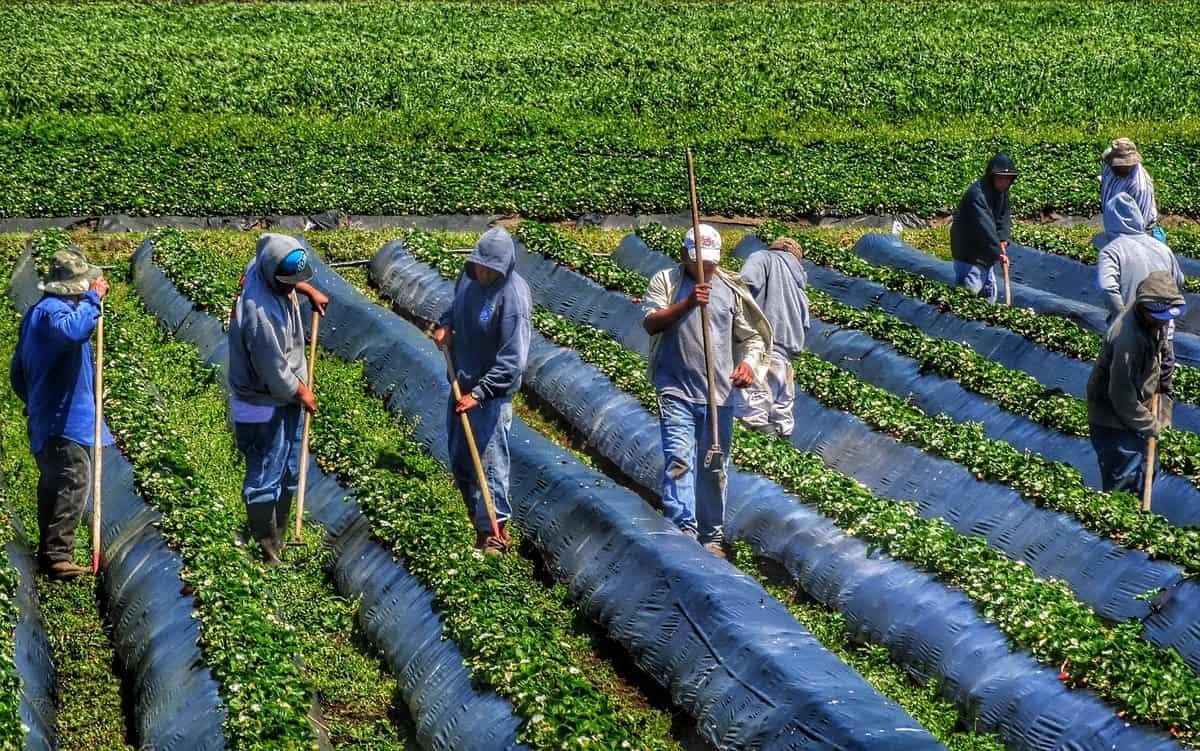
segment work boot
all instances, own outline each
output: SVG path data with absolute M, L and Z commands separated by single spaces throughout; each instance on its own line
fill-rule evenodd
M 484 548 L 488 539 L 487 533 L 476 530 L 474 549 L 482 551 Z
M 509 551 L 511 544 L 511 538 L 507 533 L 505 529 L 505 525 L 502 523 L 498 525 L 499 536 L 485 535 L 484 545 L 482 549 L 484 554 L 490 556 L 501 556 Z
M 59 581 L 65 581 L 72 580 L 89 573 L 89 570 L 77 565 L 70 561 L 55 561 L 44 567 L 42 572 L 49 578 Z
M 248 524 L 251 534 L 258 543 L 262 551 L 264 562 L 271 567 L 281 566 L 283 562 L 279 557 L 279 548 L 276 542 L 276 529 L 275 504 L 261 502 L 246 504 Z
M 705 550 L 717 557 L 722 559 L 726 559 L 727 555 L 723 547 L 722 543 L 718 541 L 714 541 L 705 545 Z

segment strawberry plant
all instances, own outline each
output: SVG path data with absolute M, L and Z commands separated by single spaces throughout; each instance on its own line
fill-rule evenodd
M 606 256 L 595 256 L 587 247 L 576 241 L 566 238 L 547 225 L 531 221 L 521 222 L 515 231 L 516 238 L 529 247 L 537 246 L 543 254 L 562 265 L 596 279 L 600 283 L 609 288 L 644 288 L 646 280 L 640 275 L 622 268 Z
M 17 669 L 16 656 L 15 630 L 22 617 L 17 601 L 17 593 L 21 583 L 19 573 L 9 558 L 7 547 L 14 540 L 14 530 L 7 518 L 14 506 L 4 477 L 0 474 L 0 509 L 3 513 L 5 523 L 0 526 L 0 751 L 16 751 L 25 748 L 25 731 L 20 716 L 22 681 Z

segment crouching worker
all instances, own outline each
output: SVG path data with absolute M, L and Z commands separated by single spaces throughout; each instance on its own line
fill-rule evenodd
M 306 249 L 295 237 L 267 232 L 258 239 L 255 259 L 247 266 L 227 336 L 229 347 L 229 380 L 232 392 L 232 414 L 236 442 L 246 461 L 246 473 L 242 490 L 250 532 L 260 545 L 264 560 L 272 567 L 279 564 L 298 478 L 304 409 L 315 414 L 317 402 L 307 383 L 307 368 L 302 321 L 296 292 L 304 293 L 317 311 L 323 314 L 329 299 L 306 282 L 313 275 Z
M 462 494 L 476 534 L 475 547 L 488 555 L 501 555 L 509 549 L 510 538 L 504 527 L 510 516 L 508 439 L 512 420 L 512 395 L 519 390 L 530 347 L 532 302 L 528 285 L 515 270 L 514 241 L 504 228 L 492 228 L 480 238 L 456 282 L 453 304 L 441 317 L 432 337 L 439 347 L 450 351 L 463 398 L 455 402 L 452 391 L 446 414 L 451 470 L 456 484 Z M 495 510 L 500 536 L 494 535 L 460 415 L 467 414 Z
M 724 558 L 722 529 L 725 497 L 720 477 L 727 468 L 731 444 L 735 389 L 743 389 L 765 377 L 771 340 L 771 327 L 739 275 L 720 270 L 721 236 L 711 225 L 701 225 L 700 252 L 706 281 L 698 284 L 695 275 L 696 242 L 690 229 L 684 239 L 685 254 L 691 262 L 660 271 L 650 280 L 645 302 L 644 328 L 652 337 L 648 372 L 658 395 L 661 437 L 665 463 L 661 492 L 664 515 L 686 534 L 698 540 L 710 552 Z M 704 467 L 705 452 L 713 444 L 702 323 L 699 307 L 708 308 L 715 395 L 718 412 L 718 440 L 725 458 L 726 467 Z
M 89 341 L 101 314 L 101 300 L 109 288 L 98 267 L 90 265 L 78 250 L 55 252 L 47 275 L 39 285 L 44 296 L 23 315 L 9 376 L 13 390 L 25 405 L 28 439 L 39 470 L 37 497 L 39 537 L 37 559 L 41 573 L 58 580 L 72 579 L 89 572 L 74 563 L 75 537 L 91 487 L 96 415 L 93 354 Z M 101 443 L 105 446 L 115 443 L 106 425 L 102 426 Z
M 791 436 L 794 426 L 793 408 L 795 396 L 795 384 L 792 360 L 803 351 L 810 322 L 806 272 L 801 264 L 803 252 L 798 242 L 789 236 L 774 240 L 767 250 L 752 253 L 741 268 L 740 276 L 771 325 L 773 346 L 765 380 L 757 380 L 745 390 L 737 407 L 736 416 L 749 428 L 771 435 Z
M 1103 491 L 1119 490 L 1141 495 L 1144 480 L 1148 438 L 1159 435 L 1170 424 L 1172 384 L 1174 365 L 1173 345 L 1167 331 L 1168 324 L 1186 312 L 1184 300 L 1172 275 L 1161 270 L 1149 274 L 1138 286 L 1134 303 L 1126 307 L 1107 332 L 1100 357 L 1093 369 L 1087 387 L 1087 403 L 1091 441 L 1096 452 L 1103 479 Z M 1151 406 L 1155 393 L 1159 394 L 1159 417 L 1152 415 Z
M 964 194 L 954 215 L 951 231 L 951 246 L 956 283 L 992 303 L 996 302 L 998 291 L 994 270 L 997 261 L 1005 268 L 1010 264 L 1006 252 L 1011 236 L 1012 223 L 1009 190 L 1018 175 L 1011 158 L 1007 154 L 997 153 L 989 162 L 984 176 L 972 184 Z

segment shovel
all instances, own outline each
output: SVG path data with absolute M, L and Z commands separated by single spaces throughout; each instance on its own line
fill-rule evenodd
M 103 374 L 104 352 L 104 304 L 101 298 L 100 315 L 97 320 L 96 331 L 96 355 L 94 384 L 95 420 L 92 462 L 93 466 L 93 482 L 92 495 L 93 499 L 92 530 L 92 571 L 94 576 L 99 570 L 101 547 L 102 487 Z
M 723 451 L 719 443 L 718 416 L 716 401 L 714 369 L 711 348 L 708 308 L 704 305 L 700 307 L 707 382 L 708 409 L 713 444 L 705 452 L 704 466 L 716 473 L 720 492 L 724 494 L 727 481 Z M 686 153 L 695 251 L 695 276 L 698 284 L 706 283 L 702 253 L 700 224 L 693 155 L 689 148 Z

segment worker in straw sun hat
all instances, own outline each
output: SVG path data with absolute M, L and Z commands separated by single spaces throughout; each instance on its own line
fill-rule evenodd
M 531 341 L 532 298 L 527 283 L 516 271 L 515 244 L 509 232 L 500 226 L 482 234 L 456 282 L 453 301 L 441 317 L 432 336 L 438 347 L 449 352 L 462 398 L 455 399 L 452 391 L 447 407 L 447 426 L 452 475 L 463 497 L 476 534 L 474 547 L 485 555 L 498 556 L 508 552 L 512 540 L 505 527 L 511 514 L 509 499 L 509 436 L 512 420 L 512 396 L 519 391 Z M 488 493 L 486 499 L 470 448 L 474 439 Z M 496 522 L 494 529 L 490 514 L 494 513 Z M 492 508 L 489 512 L 487 498 L 491 498 Z
M 736 409 L 736 416 L 749 428 L 772 435 L 790 437 L 794 428 L 793 408 L 795 396 L 795 384 L 792 360 L 804 350 L 807 331 L 810 326 L 809 302 L 806 290 L 807 276 L 802 264 L 803 250 L 795 238 L 781 237 L 772 242 L 766 250 L 758 250 L 747 258 L 739 274 L 771 325 L 773 346 L 766 378 L 755 382 L 743 391 Z
M 1138 285 L 1134 302 L 1126 307 L 1107 332 L 1101 354 L 1093 369 L 1087 385 L 1087 406 L 1091 439 L 1101 471 L 1104 491 L 1120 490 L 1140 495 L 1144 479 L 1148 440 L 1170 425 L 1172 385 L 1175 360 L 1172 341 L 1167 332 L 1168 325 L 1186 312 L 1186 304 L 1172 275 L 1164 271 L 1153 271 Z M 1158 397 L 1158 416 L 1153 415 L 1152 404 L 1156 393 Z
M 232 417 L 236 442 L 247 463 L 242 493 L 250 532 L 259 544 L 266 563 L 278 566 L 291 508 L 298 484 L 304 410 L 316 413 L 317 401 L 308 384 L 304 336 L 297 292 L 307 295 L 314 309 L 323 315 L 329 299 L 307 282 L 313 276 L 306 247 L 295 237 L 267 232 L 258 238 L 255 258 L 247 265 L 227 335 L 229 348 L 229 382 L 232 392 Z
M 1116 138 L 1102 156 L 1102 172 L 1100 178 L 1101 208 L 1107 207 L 1116 196 L 1122 193 L 1129 195 L 1137 205 L 1141 214 L 1144 231 L 1152 234 L 1161 242 L 1166 243 L 1166 233 L 1157 226 L 1158 218 L 1153 182 L 1142 162 L 1142 156 L 1130 138 Z M 1111 231 L 1106 226 L 1104 231 L 1094 236 L 1091 243 L 1100 250 L 1113 239 Z
M 724 558 L 722 526 L 725 500 L 722 478 L 728 467 L 704 467 L 704 448 L 713 443 L 700 306 L 707 306 L 718 421 L 718 440 L 727 463 L 733 423 L 735 389 L 742 389 L 765 377 L 773 338 L 770 324 L 739 275 L 720 269 L 721 235 L 710 225 L 700 225 L 700 252 L 706 282 L 696 279 L 695 263 L 697 251 L 694 230 L 689 230 L 682 243 L 688 262 L 657 272 L 650 281 L 645 300 L 644 329 L 652 336 L 648 372 L 658 395 L 664 466 L 661 494 L 665 516 L 686 534 L 704 545 L 709 552 Z
M 996 302 L 998 291 L 994 270 L 996 262 L 1008 267 L 1009 261 L 1006 251 L 1011 237 L 1012 218 L 1009 190 L 1019 174 L 1008 154 L 998 153 L 991 158 L 983 176 L 972 184 L 963 195 L 955 212 L 950 234 L 954 269 L 957 283 L 990 302 Z
M 37 497 L 39 537 L 37 557 L 40 571 L 55 579 L 73 579 L 88 571 L 74 563 L 75 536 L 90 490 L 92 471 L 91 449 L 95 441 L 96 408 L 94 389 L 95 367 L 90 339 L 101 315 L 101 300 L 110 288 L 98 267 L 89 264 L 81 251 L 75 248 L 56 252 L 39 287 L 44 296 L 23 315 L 9 376 L 14 391 L 26 406 L 28 439 L 39 470 Z M 107 446 L 115 443 L 107 427 L 102 425 L 101 445 Z

